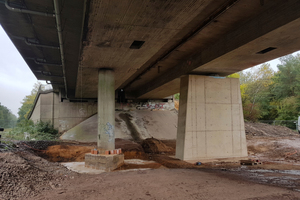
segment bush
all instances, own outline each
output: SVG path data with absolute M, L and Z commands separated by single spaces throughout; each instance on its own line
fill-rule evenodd
M 180 96 L 180 93 L 176 93 L 174 96 L 174 98 L 175 100 L 179 100 Z
M 243 109 L 244 119 L 248 121 L 255 122 L 259 119 L 260 115 L 260 111 L 257 105 L 254 105 L 250 103 L 245 105 L 244 104 Z
M 32 139 L 39 140 L 54 140 L 58 138 L 58 130 L 53 128 L 53 126 L 50 122 L 46 122 L 40 121 L 34 124 L 35 123 L 31 120 L 25 119 L 18 123 L 16 127 L 10 131 L 9 132 L 6 136 L 8 138 L 19 140 L 25 140 L 24 132 L 30 133 L 30 137 L 26 139 L 28 140 Z

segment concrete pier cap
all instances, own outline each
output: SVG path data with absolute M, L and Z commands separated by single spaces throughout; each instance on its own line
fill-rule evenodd
M 97 144 L 98 148 L 106 150 L 111 150 L 115 149 L 115 74 L 113 69 L 101 68 L 98 72 L 98 78 L 99 76 L 98 83 L 98 127 Z

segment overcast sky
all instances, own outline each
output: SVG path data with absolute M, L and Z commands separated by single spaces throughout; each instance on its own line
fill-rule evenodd
M 0 103 L 5 106 L 9 109 L 18 117 L 17 113 L 20 106 L 21 108 L 21 102 L 23 98 L 27 95 L 29 95 L 32 89 L 34 84 L 38 81 L 27 65 L 13 44 L 4 31 L 0 25 Z
M 37 80 L 21 56 L 18 52 L 13 44 L 4 31 L 0 25 L 0 103 L 5 106 L 9 109 L 18 117 L 17 113 L 19 108 L 21 107 L 21 102 L 23 98 L 27 95 L 29 95 L 32 89 L 34 84 Z M 276 65 L 280 63 L 278 59 L 269 62 L 274 69 L 276 69 Z

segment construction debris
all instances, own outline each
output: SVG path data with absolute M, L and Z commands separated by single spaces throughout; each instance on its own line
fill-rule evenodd
M 258 160 L 252 160 L 248 159 L 250 160 L 240 160 L 241 165 L 259 165 L 263 163 Z

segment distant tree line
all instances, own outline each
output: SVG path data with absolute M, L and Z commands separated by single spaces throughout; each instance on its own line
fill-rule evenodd
M 18 118 L 14 115 L 11 112 L 8 108 L 0 104 L 0 127 L 3 128 L 12 128 L 16 126 L 16 124 L 26 120 L 30 112 L 33 107 L 33 104 L 37 93 L 41 84 L 42 83 L 36 82 L 38 83 L 35 83 L 31 92 L 30 95 L 25 96 L 22 101 L 21 103 L 22 105 L 19 109 L 18 113 L 19 117 Z
M 278 71 L 274 71 L 269 64 L 263 64 L 250 70 L 231 75 L 240 78 L 240 85 L 244 116 L 245 119 L 250 121 L 265 120 L 297 120 L 300 113 L 300 56 L 299 54 L 295 56 L 290 55 L 280 58 L 281 64 L 278 65 Z

